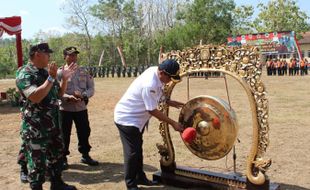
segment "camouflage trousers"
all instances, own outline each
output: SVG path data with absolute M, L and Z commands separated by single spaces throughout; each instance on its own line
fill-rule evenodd
M 45 174 L 47 170 L 51 170 L 56 165 L 60 166 L 59 162 L 62 162 L 64 153 L 64 145 L 62 135 L 60 129 L 56 131 L 58 132 L 53 132 L 53 135 L 45 138 L 35 139 L 23 139 L 22 145 L 21 152 L 25 154 L 26 160 L 28 164 L 29 176 L 28 176 L 30 184 L 43 184 L 45 181 Z
M 17 160 L 17 163 L 21 166 L 26 166 L 27 164 L 27 159 L 25 153 L 25 145 L 24 141 L 22 141 L 20 149 Z

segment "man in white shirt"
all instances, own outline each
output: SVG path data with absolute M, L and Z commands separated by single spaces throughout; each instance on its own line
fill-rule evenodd
M 152 115 L 159 120 L 166 122 L 172 126 L 176 131 L 183 132 L 183 126 L 170 118 L 157 109 L 160 99 L 163 95 L 163 86 L 171 81 L 171 80 L 176 81 L 180 80 L 179 71 L 179 65 L 174 59 L 168 59 L 163 62 L 157 67 L 151 67 L 144 71 L 139 77 L 134 80 L 116 106 L 114 112 L 114 121 L 119 130 L 120 135 L 123 146 L 125 171 L 125 182 L 128 190 L 137 190 L 139 189 L 137 185 L 155 185 L 155 182 L 149 181 L 146 176 L 143 170 L 143 152 L 142 147 L 143 141 L 142 137 L 144 129 Z M 176 101 L 167 100 L 167 104 L 172 107 L 181 108 L 184 104 Z

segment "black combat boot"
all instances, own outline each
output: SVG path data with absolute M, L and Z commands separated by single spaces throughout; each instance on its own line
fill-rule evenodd
M 77 190 L 77 188 L 75 186 L 66 184 L 67 183 L 64 183 L 62 179 L 61 180 L 61 176 L 59 179 L 55 179 L 51 180 L 51 183 L 50 190 Z
M 42 185 L 43 184 L 30 184 L 30 186 L 31 190 L 43 190 Z
M 77 190 L 77 188 L 75 186 L 69 185 L 64 182 L 61 177 L 61 175 L 57 175 L 52 177 L 51 178 L 51 183 L 50 190 Z
M 76 190 L 78 189 L 74 186 L 66 184 L 62 179 L 61 175 L 62 171 L 61 165 L 59 164 L 55 164 L 49 169 L 50 177 L 51 187 L 50 185 L 50 190 Z
M 21 182 L 24 183 L 28 183 L 28 170 L 26 165 L 21 165 L 20 178 Z

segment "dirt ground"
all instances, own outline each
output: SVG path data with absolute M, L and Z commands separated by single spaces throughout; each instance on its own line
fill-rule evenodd
M 279 183 L 282 189 L 303 190 L 310 189 L 310 96 L 310 75 L 303 77 L 299 76 L 289 77 L 290 76 L 272 77 L 263 76 L 263 80 L 267 88 L 269 103 L 270 144 L 264 157 L 272 159 L 272 164 L 267 173 L 272 183 Z M 91 99 L 88 107 L 92 131 L 90 140 L 92 147 L 91 156 L 99 161 L 100 165 L 96 167 L 89 167 L 80 163 L 80 155 L 77 150 L 77 139 L 73 130 L 69 159 L 70 169 L 64 172 L 64 178 L 66 182 L 76 185 L 80 190 L 125 189 L 123 178 L 123 160 L 121 143 L 118 132 L 113 122 L 113 110 L 115 105 L 127 88 L 133 78 L 95 78 L 96 91 L 95 96 Z M 19 178 L 19 167 L 16 162 L 17 154 L 20 146 L 19 131 L 20 120 L 18 108 L 2 102 L 0 106 L 0 185 L 1 189 L 12 190 L 20 189 L 22 190 L 29 189 L 28 184 L 21 184 Z M 231 104 L 237 115 L 240 127 L 238 135 L 240 142 L 236 143 L 237 164 L 236 169 L 238 173 L 245 174 L 246 158 L 249 152 L 252 138 L 252 122 L 246 93 L 236 81 L 228 76 L 228 87 Z M 175 148 L 177 165 L 188 166 L 198 169 L 228 173 L 233 172 L 232 152 L 220 160 L 212 161 L 205 161 L 192 154 L 181 141 L 180 134 L 171 129 L 172 140 Z M 148 130 L 144 135 L 144 167 L 149 179 L 159 168 L 159 155 L 155 144 L 162 142 L 158 127 L 158 121 L 152 119 Z M 201 95 L 211 95 L 227 100 L 224 80 L 212 78 L 207 80 L 203 79 L 191 79 L 189 84 L 190 88 L 190 97 Z M 183 102 L 187 102 L 187 84 L 185 80 L 175 87 L 172 97 Z M 6 91 L 9 87 L 15 87 L 14 80 L 0 80 L 0 92 Z M 181 189 L 175 187 L 160 185 L 155 187 L 142 187 L 142 189 Z M 170 116 L 178 120 L 179 110 L 171 109 Z M 49 182 L 45 182 L 44 188 L 49 189 Z

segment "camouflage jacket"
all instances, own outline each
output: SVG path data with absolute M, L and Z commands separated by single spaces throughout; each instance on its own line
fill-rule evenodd
M 59 82 L 55 81 L 52 88 L 49 92 L 47 96 L 39 103 L 35 103 L 31 102 L 28 98 L 35 90 L 45 82 L 48 76 L 47 70 L 43 69 L 39 69 L 32 64 L 28 64 L 20 68 L 19 68 L 16 74 L 16 85 L 21 94 L 24 98 L 24 102 L 21 109 L 22 114 L 22 118 L 21 135 L 22 139 L 37 139 L 46 138 L 52 135 L 56 131 L 57 133 L 59 126 L 59 122 L 58 113 L 59 109 L 58 100 L 59 99 L 58 94 L 60 87 Z

